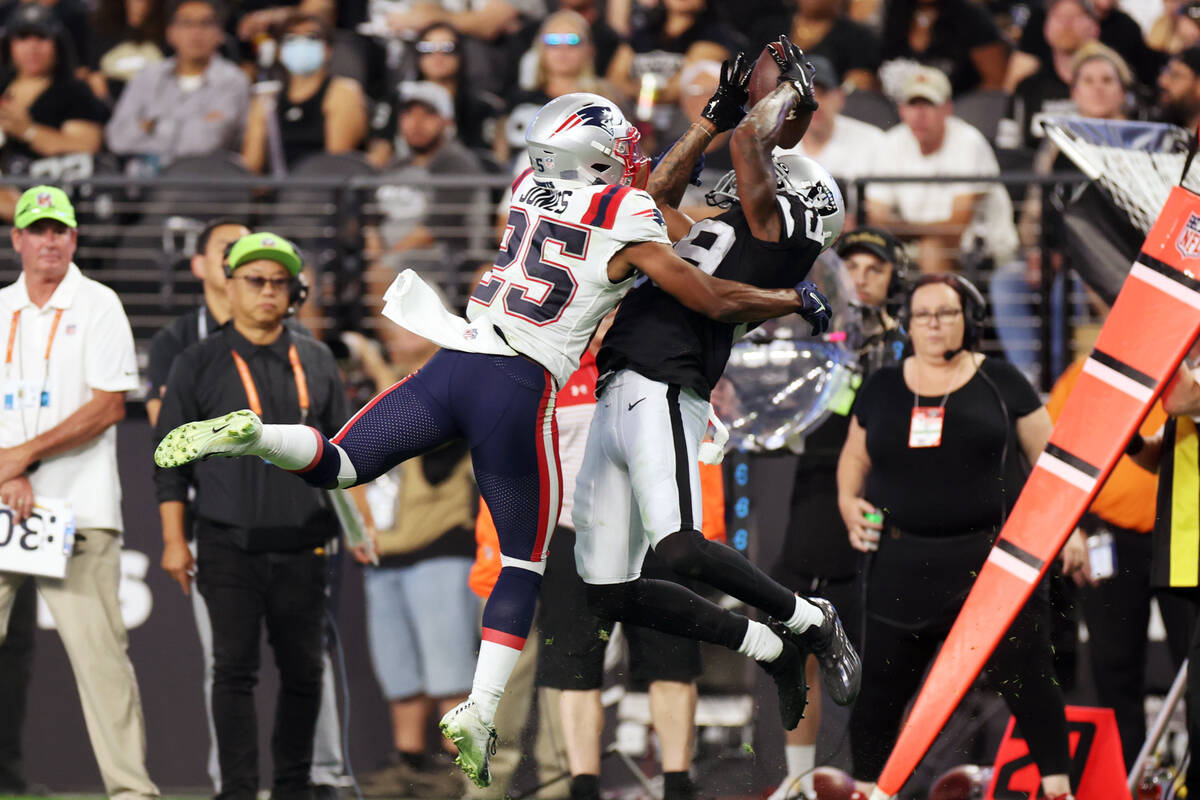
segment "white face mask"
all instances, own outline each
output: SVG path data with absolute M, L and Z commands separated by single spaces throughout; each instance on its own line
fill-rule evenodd
M 280 61 L 289 72 L 295 75 L 305 76 L 315 73 L 325 64 L 325 44 L 321 41 L 303 37 L 285 38 L 280 51 Z

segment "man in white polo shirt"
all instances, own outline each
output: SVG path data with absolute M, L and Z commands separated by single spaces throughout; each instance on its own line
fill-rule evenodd
M 16 282 L 0 290 L 0 336 L 6 337 L 0 374 L 0 500 L 21 520 L 32 512 L 34 497 L 66 500 L 75 514 L 76 542 L 65 579 L 37 578 L 38 589 L 50 609 L 73 668 L 94 753 L 109 797 L 125 799 L 159 796 L 145 769 L 145 731 L 138 686 L 127 652 L 127 640 L 118 599 L 122 522 L 114 424 L 124 417 L 125 392 L 139 387 L 132 332 L 120 301 L 114 291 L 84 276 L 72 262 L 78 239 L 74 209 L 61 189 L 42 185 L 26 191 L 17 203 L 11 238 L 23 270 Z M 6 627 L 15 590 L 23 576 L 0 571 L 0 637 Z

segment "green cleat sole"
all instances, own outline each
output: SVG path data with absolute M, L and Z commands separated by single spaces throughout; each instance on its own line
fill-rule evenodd
M 154 458 L 157 465 L 164 468 L 178 467 L 222 453 L 213 446 L 244 444 L 253 441 L 261 432 L 261 422 L 252 411 L 238 410 L 217 418 L 184 424 L 170 431 L 159 444 L 155 451 Z

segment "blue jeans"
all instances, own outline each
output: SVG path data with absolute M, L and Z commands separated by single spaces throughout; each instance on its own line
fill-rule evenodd
M 471 687 L 478 643 L 479 599 L 471 592 L 467 581 L 473 560 L 461 556 L 430 558 L 409 566 L 365 569 L 368 644 L 377 679 L 387 700 L 396 701 L 423 694 L 436 698 L 446 698 L 466 694 Z

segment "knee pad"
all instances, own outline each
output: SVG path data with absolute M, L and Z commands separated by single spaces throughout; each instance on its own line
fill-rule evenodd
M 674 572 L 687 578 L 700 578 L 704 572 L 704 549 L 711 545 L 700 532 L 693 530 L 681 530 L 664 537 L 654 548 L 654 553 Z

